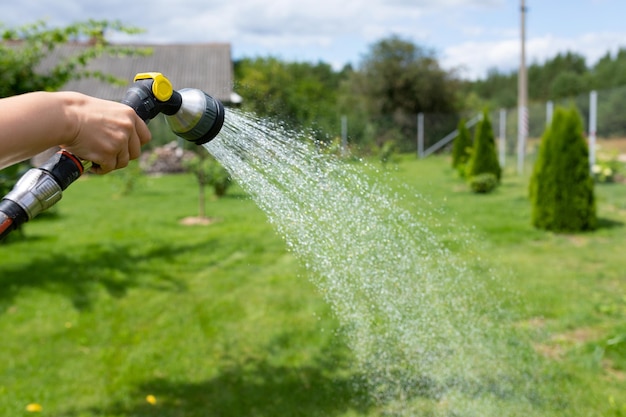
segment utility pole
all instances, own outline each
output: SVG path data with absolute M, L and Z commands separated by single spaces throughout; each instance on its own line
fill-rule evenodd
M 521 55 L 519 72 L 518 77 L 518 168 L 518 173 L 523 175 L 524 167 L 524 162 L 526 147 L 526 140 L 528 133 L 528 110 L 527 103 L 528 99 L 527 80 L 526 58 L 525 47 L 525 15 L 527 11 L 525 4 L 525 0 L 521 0 Z

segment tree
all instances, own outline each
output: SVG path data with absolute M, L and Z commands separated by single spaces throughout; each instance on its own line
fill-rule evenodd
M 452 156 L 452 167 L 454 168 L 463 175 L 465 173 L 466 165 L 471 155 L 472 143 L 469 130 L 466 126 L 466 121 L 463 117 L 459 122 L 457 129 L 458 134 L 453 143 Z
M 564 97 L 574 97 L 587 91 L 589 91 L 589 78 L 585 73 L 584 75 L 578 74 L 572 71 L 564 71 L 560 73 L 552 80 L 550 89 L 549 89 L 551 97 L 559 98 Z
M 416 115 L 421 112 L 429 112 L 450 113 L 456 110 L 456 91 L 457 81 L 453 73 L 442 70 L 434 53 L 397 36 L 391 36 L 372 45 L 368 54 L 364 57 L 357 70 L 351 73 L 348 82 L 350 86 L 349 92 L 363 102 L 368 116 L 375 124 L 377 140 L 379 146 L 387 138 L 395 137 L 394 131 L 399 130 L 403 137 L 403 141 L 397 144 L 405 150 L 414 146 L 414 136 Z
M 485 79 L 481 79 L 471 82 L 467 82 L 463 84 L 464 89 L 463 94 L 467 96 L 474 93 L 487 105 L 492 108 L 496 108 L 500 107 L 509 108 L 515 107 L 517 103 L 517 73 L 505 74 L 500 72 L 496 69 L 489 70 Z M 474 110 L 474 108 L 469 109 Z
M 597 222 L 596 216 L 593 179 L 590 174 L 587 145 L 584 138 L 581 116 L 575 108 L 566 109 L 559 107 L 555 110 L 551 125 L 544 132 L 537 160 L 534 166 L 529 187 L 529 193 L 532 206 L 532 224 L 537 228 L 561 232 L 571 232 L 595 229 Z
M 544 100 L 567 97 L 577 94 L 585 89 L 589 83 L 587 78 L 588 70 L 584 56 L 569 51 L 565 53 L 559 53 L 555 57 L 544 62 L 542 65 L 536 64 L 531 65 L 528 70 L 529 86 L 529 98 L 537 100 Z M 570 87 L 566 86 L 569 81 L 575 84 Z M 559 84 L 556 89 L 554 86 L 555 82 Z
M 104 54 L 129 55 L 140 53 L 147 54 L 149 50 L 111 45 L 106 40 L 105 35 L 112 31 L 131 34 L 138 33 L 139 29 L 125 26 L 118 22 L 90 20 L 59 28 L 48 28 L 44 22 L 38 22 L 33 24 L 5 30 L 2 34 L 2 41 L 0 45 L 0 98 L 33 91 L 56 91 L 70 80 L 86 77 L 96 77 L 108 82 L 125 82 L 103 72 L 87 70 L 87 65 L 93 59 Z M 42 72 L 41 67 L 42 60 L 48 58 L 60 45 L 75 41 L 84 42 L 85 46 L 77 54 L 59 59 L 47 72 Z
M 282 62 L 276 58 L 245 58 L 235 63 L 235 75 L 240 93 L 244 99 L 242 108 L 261 117 L 269 117 L 277 119 L 291 128 L 297 129 L 312 128 L 319 132 L 319 139 L 325 139 L 327 133 L 338 131 L 339 118 L 336 107 L 338 90 L 343 74 L 334 72 L 330 65 L 321 62 L 316 64 L 293 62 Z
M 224 196 L 231 183 L 231 179 L 230 175 L 226 169 L 203 149 L 200 147 L 199 151 L 191 158 L 184 161 L 184 167 L 195 175 L 198 183 L 198 205 L 199 211 L 198 218 L 204 219 L 206 216 L 205 201 L 206 203 L 205 190 L 206 186 L 212 186 L 215 194 L 219 198 Z
M 499 183 L 501 176 L 501 169 L 497 155 L 494 135 L 488 111 L 484 109 L 481 121 L 476 126 L 475 136 L 472 154 L 468 164 L 467 175 L 469 179 L 484 174 L 493 174 Z

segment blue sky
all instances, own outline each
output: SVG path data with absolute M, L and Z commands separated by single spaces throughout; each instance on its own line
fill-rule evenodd
M 62 25 L 85 19 L 118 19 L 127 24 L 138 26 L 146 30 L 144 34 L 130 38 L 113 35 L 112 40 L 150 43 L 227 42 L 232 45 L 233 58 L 274 56 L 286 60 L 326 62 L 339 69 L 346 63 L 357 65 L 373 43 L 393 34 L 435 51 L 445 69 L 459 68 L 459 74 L 466 78 L 482 77 L 492 68 L 504 71 L 515 70 L 519 66 L 520 34 L 520 0 L 343 0 L 190 0 L 110 0 L 104 1 L 82 0 L 19 0 L 0 4 L 0 19 L 5 26 L 14 26 L 45 18 L 50 25 Z M 621 47 L 626 48 L 626 2 L 622 0 L 527 0 L 527 62 L 542 62 L 560 52 L 571 51 L 582 54 L 591 65 L 609 51 L 613 53 Z

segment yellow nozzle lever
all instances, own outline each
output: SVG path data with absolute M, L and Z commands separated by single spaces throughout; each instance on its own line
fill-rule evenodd
M 170 99 L 173 93 L 173 87 L 170 81 L 164 76 L 158 72 L 148 72 L 144 73 L 139 73 L 135 75 L 134 81 L 146 79 L 153 79 L 152 92 L 157 99 L 164 102 Z

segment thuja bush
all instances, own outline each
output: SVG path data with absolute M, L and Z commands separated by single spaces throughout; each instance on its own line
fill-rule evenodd
M 559 107 L 555 111 L 551 124 L 544 132 L 537 159 L 534 166 L 529 187 L 529 194 L 532 206 L 532 223 L 536 228 L 560 232 L 569 232 L 593 230 L 597 224 L 593 179 L 590 173 L 588 157 L 588 149 L 584 137 L 581 117 L 575 108 L 567 109 Z
M 465 119 L 461 119 L 458 125 L 457 130 L 458 134 L 453 143 L 452 156 L 452 167 L 456 169 L 461 176 L 465 176 L 466 166 L 471 154 L 472 142 L 469 130 L 466 126 L 466 122 Z
M 474 143 L 469 161 L 467 167 L 466 175 L 470 182 L 470 186 L 474 192 L 477 189 L 472 185 L 473 179 L 477 177 L 484 178 L 484 174 L 492 174 L 496 179 L 496 185 L 500 182 L 501 176 L 501 169 L 497 155 L 494 134 L 487 110 L 484 110 L 482 119 L 476 127 Z M 481 188 L 480 192 L 491 192 L 495 187 Z

